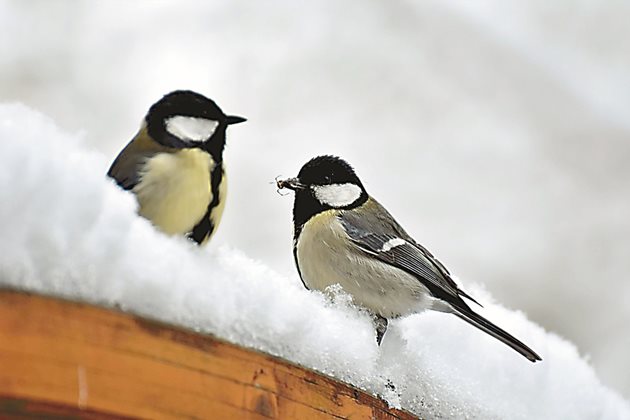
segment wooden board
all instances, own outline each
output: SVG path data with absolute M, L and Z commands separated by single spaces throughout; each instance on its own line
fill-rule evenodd
M 388 408 L 386 403 L 357 389 L 288 362 L 211 337 L 126 314 L 84 304 L 16 292 L 0 290 L 0 418 L 129 418 L 283 419 L 412 419 L 411 414 Z

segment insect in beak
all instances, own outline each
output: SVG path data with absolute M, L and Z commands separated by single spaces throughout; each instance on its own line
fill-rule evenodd
M 277 186 L 280 190 L 285 188 L 290 189 L 294 191 L 302 190 L 306 188 L 306 185 L 302 184 L 298 178 L 287 178 L 289 179 L 280 180 L 276 180 Z

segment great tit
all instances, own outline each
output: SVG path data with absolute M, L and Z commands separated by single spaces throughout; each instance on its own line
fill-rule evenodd
M 115 159 L 107 174 L 116 181 L 119 186 L 134 193 L 139 203 L 139 214 L 152 222 L 158 228 L 169 235 L 185 235 L 198 244 L 203 244 L 211 237 L 220 221 L 224 209 L 226 194 L 226 176 L 222 158 L 227 126 L 247 121 L 243 117 L 225 115 L 215 102 L 196 92 L 180 90 L 169 93 L 151 106 L 142 123 L 139 131 Z
M 425 248 L 408 235 L 384 207 L 368 194 L 352 167 L 345 160 L 332 156 L 320 156 L 312 159 L 301 168 L 297 177 L 278 181 L 278 189 L 287 188 L 295 191 L 293 212 L 294 226 L 293 252 L 298 272 L 306 289 L 325 291 L 330 286 L 337 284 L 352 297 L 354 303 L 365 308 L 375 317 L 376 337 L 379 346 L 386 331 L 388 320 L 429 309 L 453 314 L 508 345 L 532 362 L 541 360 L 540 356 L 519 340 L 473 311 L 462 297 L 478 304 L 475 300 L 459 288 L 445 267 Z

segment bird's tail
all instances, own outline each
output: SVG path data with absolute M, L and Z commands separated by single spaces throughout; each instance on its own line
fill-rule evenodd
M 532 362 L 534 362 L 542 360 L 540 356 L 533 351 L 533 350 L 510 334 L 505 331 L 471 310 L 467 308 L 466 309 L 453 307 L 453 313 L 462 319 L 504 343 L 525 357 Z

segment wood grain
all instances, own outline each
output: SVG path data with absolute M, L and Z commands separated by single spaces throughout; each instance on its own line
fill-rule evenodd
M 126 314 L 84 304 L 17 292 L 0 290 L 0 418 L 119 418 L 290 419 L 410 419 L 415 417 L 405 412 L 388 408 L 386 403 L 357 389 L 283 360 L 208 336 Z

